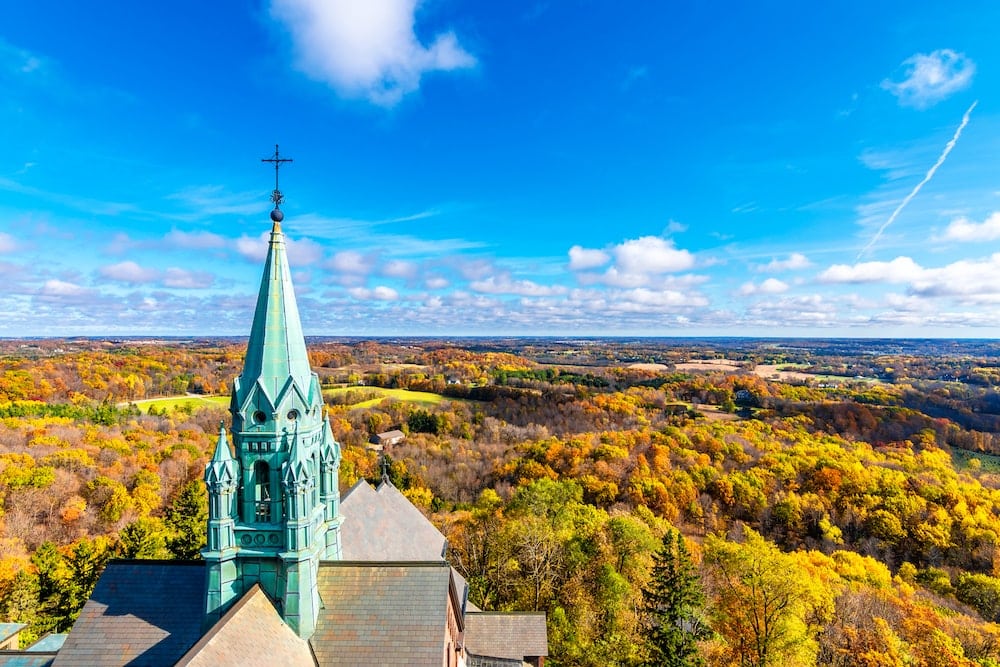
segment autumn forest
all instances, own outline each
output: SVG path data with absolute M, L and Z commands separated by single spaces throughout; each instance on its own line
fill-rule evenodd
M 319 374 L 336 438 L 342 444 L 341 489 L 387 476 L 449 539 L 449 560 L 470 582 L 470 600 L 483 609 L 546 611 L 552 665 L 729 665 L 1000 666 L 1000 344 L 984 341 L 773 340 L 319 339 L 307 341 L 314 370 Z M 220 421 L 228 422 L 227 394 L 242 365 L 245 340 L 0 340 L 0 620 L 29 624 L 21 642 L 69 629 L 109 558 L 196 559 L 203 543 L 207 509 L 202 474 Z M 378 453 L 368 439 L 393 428 L 406 438 Z

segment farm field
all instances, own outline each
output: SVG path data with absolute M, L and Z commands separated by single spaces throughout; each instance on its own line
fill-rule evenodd
M 229 405 L 230 396 L 211 396 L 185 395 L 141 400 L 133 402 L 144 414 L 148 414 L 152 407 L 159 411 L 165 410 L 171 412 L 183 407 L 190 406 L 192 410 L 207 407 L 225 407 Z
M 434 393 L 418 391 L 413 391 L 406 389 L 396 389 L 365 386 L 361 387 L 341 387 L 324 390 L 324 397 L 329 398 L 346 394 L 353 392 L 358 394 L 369 395 L 374 393 L 380 396 L 351 404 L 351 408 L 366 408 L 376 406 L 386 399 L 391 399 L 426 406 L 437 405 L 446 400 L 453 400 Z

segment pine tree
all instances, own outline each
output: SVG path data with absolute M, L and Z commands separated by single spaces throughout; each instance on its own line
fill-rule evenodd
M 183 560 L 200 559 L 200 549 L 206 544 L 208 512 L 207 490 L 201 480 L 193 480 L 184 485 L 166 511 L 165 523 L 174 532 L 167 542 L 167 548 L 174 557 Z
M 700 580 L 683 538 L 677 530 L 670 530 L 664 535 L 661 547 L 654 556 L 654 564 L 650 581 L 643 591 L 644 607 L 644 618 L 649 655 L 647 664 L 656 667 L 694 667 L 704 663 L 697 653 L 697 642 L 710 634 L 700 615 L 705 599 Z

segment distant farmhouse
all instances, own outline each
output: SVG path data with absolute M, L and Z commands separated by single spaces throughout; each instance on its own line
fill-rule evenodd
M 384 432 L 375 434 L 369 437 L 369 443 L 376 446 L 375 448 L 381 450 L 383 447 L 390 446 L 397 444 L 405 439 L 405 434 L 400 430 L 391 430 Z
M 204 474 L 209 500 L 207 543 L 200 561 L 117 560 L 110 562 L 61 648 L 56 641 L 35 651 L 0 651 L 0 667 L 167 666 L 405 665 L 447 667 L 541 666 L 548 652 L 544 613 L 510 614 L 482 612 L 468 601 L 468 585 L 448 563 L 446 538 L 388 481 L 374 489 L 363 479 L 341 498 L 338 482 L 341 453 L 325 413 L 318 378 L 309 365 L 281 230 L 280 193 L 275 189 L 274 221 L 243 370 L 231 389 L 231 437 L 221 426 L 216 448 Z M 379 434 L 380 445 L 399 441 L 401 431 Z

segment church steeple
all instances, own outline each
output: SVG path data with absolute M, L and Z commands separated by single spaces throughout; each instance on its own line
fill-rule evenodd
M 338 471 L 341 451 L 323 414 L 323 401 L 318 377 L 310 368 L 281 228 L 284 216 L 279 207 L 283 199 L 277 183 L 277 168 L 289 159 L 280 158 L 276 147 L 274 157 L 264 160 L 276 164 L 276 183 L 271 199 L 275 206 L 270 216 L 273 224 L 243 370 L 233 384 L 231 407 L 235 459 L 229 453 L 224 433 L 206 470 L 206 482 L 229 475 L 239 484 L 236 496 L 229 504 L 234 546 L 228 550 L 206 548 L 208 617 L 216 617 L 256 582 L 276 601 L 286 622 L 303 638 L 313 634 L 319 606 L 317 576 L 320 559 L 340 559 Z
M 275 431 L 286 425 L 281 415 L 272 415 L 287 393 L 295 390 L 304 402 L 310 402 L 311 379 L 312 375 L 291 279 L 280 222 L 274 221 L 271 233 L 243 370 L 238 380 L 234 394 L 237 409 L 253 421 L 263 423 L 276 417 Z M 254 410 L 247 410 L 252 403 Z

